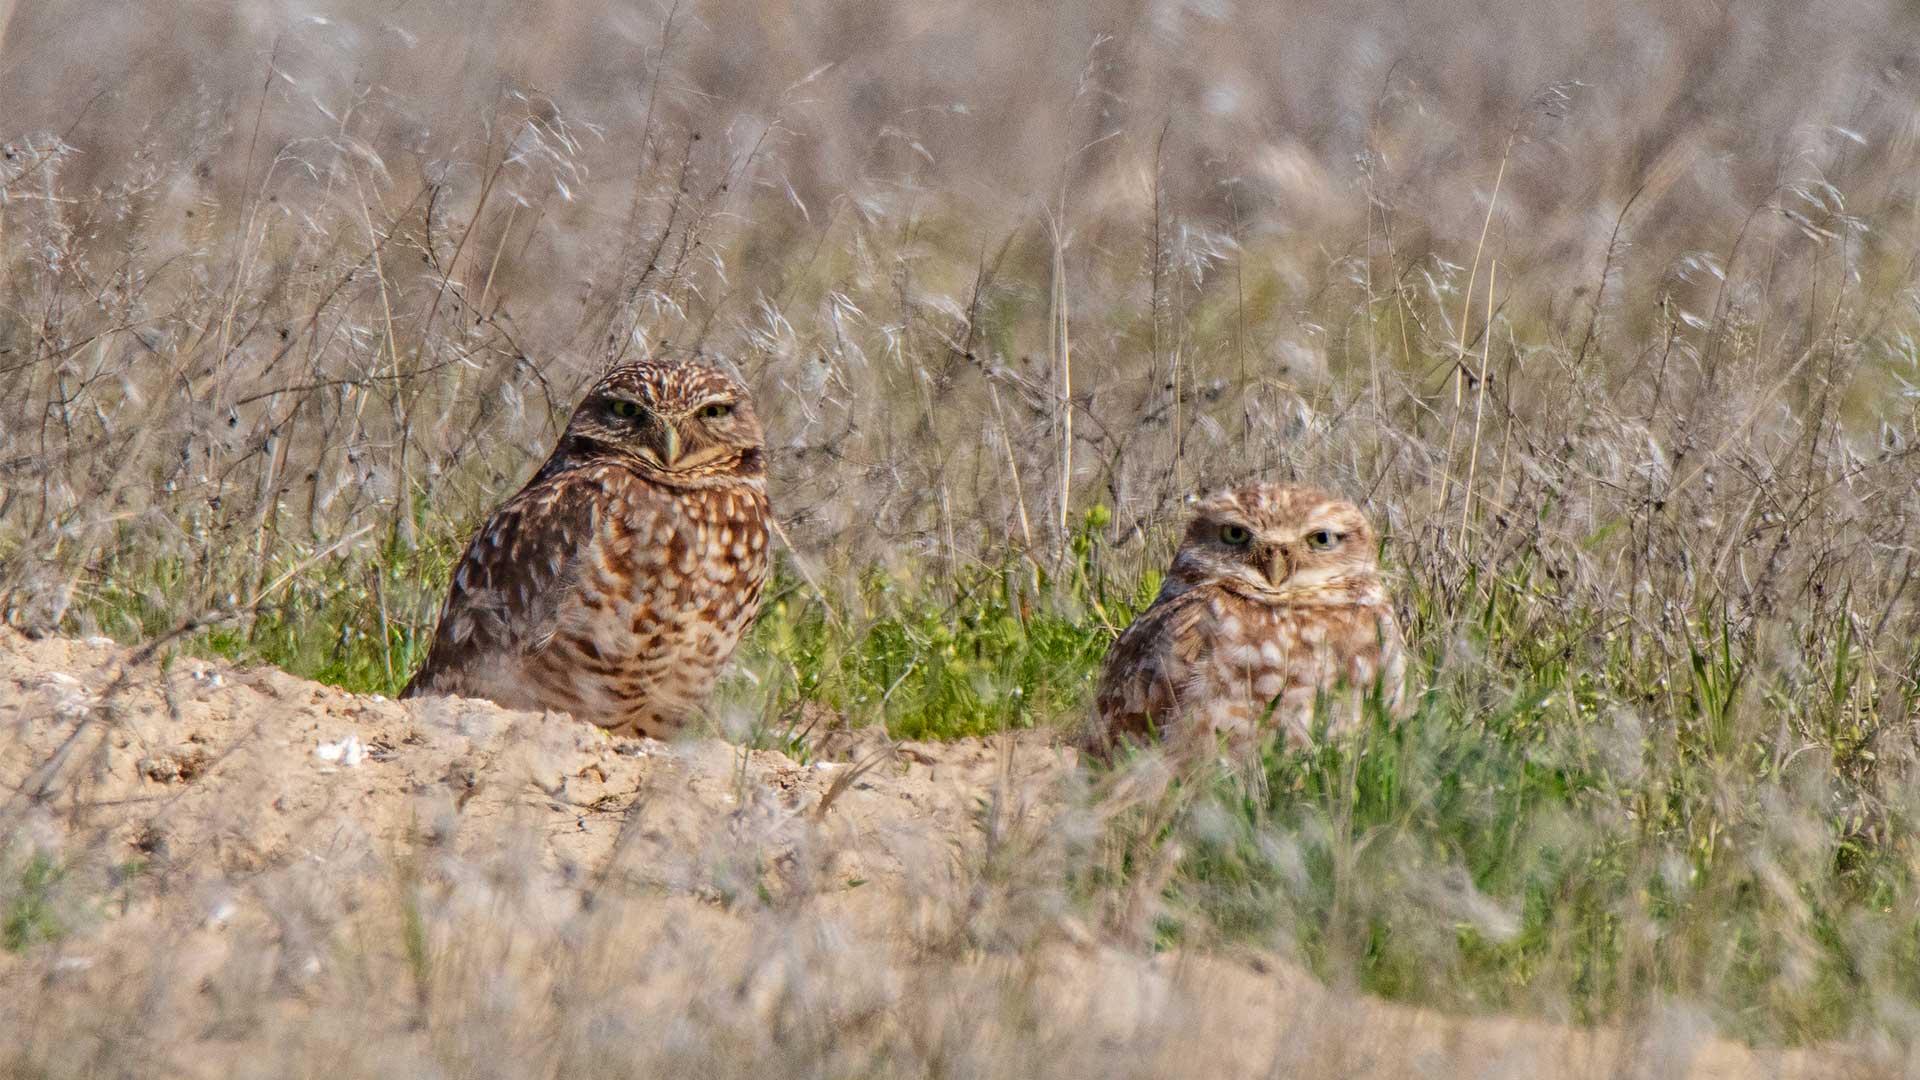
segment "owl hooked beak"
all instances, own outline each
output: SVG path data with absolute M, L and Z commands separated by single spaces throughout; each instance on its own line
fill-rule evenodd
M 1292 575 L 1293 570 L 1291 558 L 1285 548 L 1276 547 L 1269 553 L 1267 562 L 1263 569 L 1270 584 L 1277 589 Z
M 680 435 L 676 426 L 670 422 L 663 422 L 661 426 L 663 433 L 660 451 L 661 462 L 663 466 L 670 469 L 676 464 L 681 455 Z

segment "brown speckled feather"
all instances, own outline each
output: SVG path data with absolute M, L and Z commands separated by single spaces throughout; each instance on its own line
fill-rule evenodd
M 739 384 L 712 369 L 642 364 L 614 370 L 584 400 L 554 454 L 523 490 L 501 507 L 471 541 L 454 576 L 428 658 L 401 696 L 444 694 L 486 698 L 511 708 L 561 710 L 613 730 L 667 738 L 698 713 L 758 608 L 768 571 L 771 516 L 765 494 L 760 431 Z
M 1206 648 L 1204 629 L 1208 613 L 1204 595 L 1191 591 L 1159 599 L 1121 633 L 1106 656 L 1096 697 L 1096 715 L 1104 719 L 1088 733 L 1095 744 L 1103 747 L 1115 739 L 1125 737 L 1144 738 L 1174 720 L 1183 692 Z
M 1279 730 L 1296 743 L 1309 740 L 1319 695 L 1349 689 L 1328 718 L 1330 731 L 1352 729 L 1364 715 L 1360 696 L 1378 689 L 1391 712 L 1405 711 L 1404 646 L 1377 568 L 1374 534 L 1357 508 L 1314 488 L 1282 485 L 1251 485 L 1202 499 L 1161 594 L 1115 641 L 1106 658 L 1092 718 L 1080 741 L 1089 752 L 1104 758 L 1118 742 L 1175 739 L 1186 747 L 1212 747 L 1219 736 L 1243 750 L 1265 731 Z
M 598 492 L 590 489 L 588 477 L 572 476 L 524 490 L 500 508 L 469 544 L 454 574 L 453 589 L 462 601 L 445 605 L 432 648 L 436 663 L 420 671 L 402 696 L 434 690 L 437 683 L 461 681 L 490 655 L 529 655 L 550 643 L 563 596 L 575 581 L 575 567 L 592 532 Z

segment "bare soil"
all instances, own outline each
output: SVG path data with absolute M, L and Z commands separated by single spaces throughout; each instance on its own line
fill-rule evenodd
M 1634 1076 L 1713 1077 L 1883 1075 L 1898 1070 L 1858 1050 L 1760 1054 L 1715 1038 L 1683 1008 L 1622 1033 L 1510 1018 L 1449 1016 L 1328 989 L 1283 956 L 1242 951 L 1157 952 L 1090 926 L 1058 881 L 1064 851 L 1098 828 L 1073 753 L 1042 733 L 940 744 L 893 744 L 869 734 L 810 764 L 716 740 L 618 741 L 565 716 L 516 713 L 457 698 L 406 702 L 348 694 L 275 671 L 179 657 L 167 665 L 105 640 L 27 639 L 0 627 L 0 848 L 17 948 L 0 955 L 0 1075 L 612 1075 L 673 1067 L 711 1076 L 777 1064 L 908 1072 L 964 1061 L 972 1075 L 1051 1075 Z M 51 883 L 26 886 L 31 851 L 59 870 Z

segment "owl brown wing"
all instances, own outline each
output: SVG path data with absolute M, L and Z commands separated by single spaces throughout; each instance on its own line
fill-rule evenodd
M 1196 589 L 1157 600 L 1116 639 L 1105 660 L 1092 724 L 1082 744 L 1101 754 L 1122 738 L 1144 739 L 1177 720 L 1182 694 L 1206 646 L 1208 607 L 1207 589 Z
M 505 659 L 538 651 L 550 641 L 557 629 L 560 602 L 571 589 L 597 526 L 603 489 L 595 470 L 583 470 L 538 480 L 501 507 L 472 540 L 457 567 L 426 662 L 400 695 L 408 698 L 422 692 L 463 692 L 473 680 L 470 674 Z

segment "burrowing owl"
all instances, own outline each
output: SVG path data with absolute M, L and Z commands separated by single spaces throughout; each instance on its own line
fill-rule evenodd
M 1202 498 L 1157 600 L 1122 633 L 1107 654 L 1086 746 L 1102 755 L 1119 739 L 1156 733 L 1186 745 L 1210 745 L 1217 734 L 1242 747 L 1264 730 L 1277 727 L 1296 743 L 1307 740 L 1318 694 L 1344 685 L 1370 694 L 1376 687 L 1391 710 L 1404 707 L 1404 648 L 1378 569 L 1375 534 L 1357 507 L 1312 487 L 1254 484 Z M 1330 714 L 1329 729 L 1351 727 L 1361 715 L 1359 697 L 1350 693 Z
M 427 660 L 401 695 L 446 694 L 486 698 L 511 708 L 562 710 L 616 732 L 668 738 L 699 710 L 759 607 L 768 566 L 770 514 L 765 492 L 764 437 L 744 387 L 722 372 L 706 367 L 645 361 L 614 369 L 578 405 L 556 449 L 527 486 L 499 509 L 469 544 L 454 577 Z

